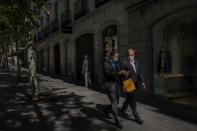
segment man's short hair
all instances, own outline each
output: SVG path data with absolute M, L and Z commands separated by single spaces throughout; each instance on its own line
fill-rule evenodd
M 134 48 L 129 48 L 128 51 L 133 50 L 131 51 L 135 52 Z
M 116 55 L 114 54 L 120 53 L 116 50 L 114 50 L 110 53 L 110 57 Z

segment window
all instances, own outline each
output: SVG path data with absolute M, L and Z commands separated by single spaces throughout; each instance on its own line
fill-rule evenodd
M 110 55 L 110 53 L 114 50 L 118 50 L 118 45 L 117 30 L 117 26 L 115 25 L 113 25 L 108 27 L 103 31 L 103 35 L 104 49 L 104 55 L 105 59 L 108 59 Z

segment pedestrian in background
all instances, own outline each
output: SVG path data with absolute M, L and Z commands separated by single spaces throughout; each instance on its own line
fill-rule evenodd
M 82 68 L 82 76 L 84 76 L 85 82 L 85 86 L 88 87 L 92 84 L 91 80 L 90 69 L 89 70 L 90 67 L 89 66 L 88 55 L 84 55 L 84 58 Z
M 22 63 L 21 59 L 19 59 L 19 63 L 20 69 L 22 67 Z

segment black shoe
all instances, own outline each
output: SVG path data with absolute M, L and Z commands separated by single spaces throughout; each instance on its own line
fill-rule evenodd
M 118 128 L 121 129 L 123 128 L 122 124 L 118 121 L 115 122 L 117 123 L 115 123 Z
M 142 120 L 138 117 L 139 118 L 135 118 L 136 123 L 141 124 L 143 124 L 143 120 Z

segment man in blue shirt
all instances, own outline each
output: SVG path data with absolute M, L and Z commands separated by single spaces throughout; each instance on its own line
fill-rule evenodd
M 120 122 L 119 120 L 118 113 L 118 107 L 120 91 L 120 75 L 124 74 L 126 72 L 120 70 L 118 62 L 119 53 L 116 51 L 112 51 L 111 55 L 110 53 L 110 58 L 104 63 L 104 67 L 103 69 L 105 78 L 105 82 L 103 86 L 111 103 L 111 107 L 106 108 L 103 110 L 106 115 L 107 115 L 112 112 L 113 113 L 115 122 L 117 127 L 121 129 L 123 127 Z

